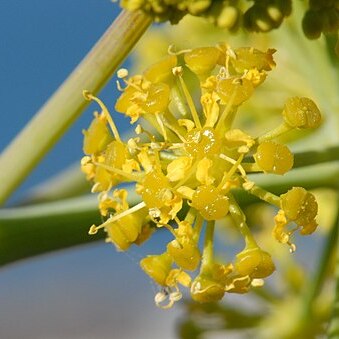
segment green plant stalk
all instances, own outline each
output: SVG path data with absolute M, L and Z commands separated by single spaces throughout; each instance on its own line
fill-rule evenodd
M 335 251 L 338 241 L 338 233 L 339 217 L 339 213 L 337 213 L 337 218 L 329 233 L 323 246 L 323 250 L 320 257 L 317 269 L 314 276 L 310 278 L 310 282 L 306 285 L 308 286 L 305 292 L 301 317 L 300 321 L 298 321 L 298 325 L 302 327 L 307 328 L 311 320 L 314 315 L 314 302 L 318 295 L 325 281 L 328 270 L 331 263 L 331 258 Z M 339 331 L 339 327 L 337 327 L 337 331 Z M 339 303 L 337 303 L 337 308 L 339 305 Z M 339 325 L 339 321 L 337 325 Z M 335 332 L 338 334 L 339 332 Z
M 339 337 L 339 253 L 338 249 L 339 241 L 338 233 L 339 225 L 339 216 L 337 219 L 336 225 L 333 227 L 336 228 L 336 236 L 333 241 L 335 242 L 334 247 L 335 245 L 336 253 L 336 273 L 335 271 L 336 279 L 336 287 L 335 296 L 330 323 L 328 330 L 328 338 L 330 339 L 334 339 Z
M 101 224 L 102 222 L 97 205 L 97 197 L 93 195 L 80 196 L 82 197 L 64 199 L 64 200 L 13 208 L 0 209 L 0 266 L 11 263 L 18 260 L 44 253 L 102 239 L 107 235 L 102 231 L 95 235 L 88 235 L 89 228 L 93 224 Z M 128 193 L 128 201 L 131 206 L 136 205 L 139 201 L 139 197 L 132 189 L 127 187 Z
M 0 265 L 4 265 L 22 259 L 34 256 L 39 254 L 90 242 L 104 237 L 106 233 L 100 232 L 94 236 L 88 235 L 88 230 L 92 223 L 101 223 L 100 216 L 96 204 L 96 200 L 94 196 L 68 199 L 58 202 L 48 203 L 16 208 L 9 208 L 1 211 L 0 224 Z
M 113 23 L 102 37 L 83 60 L 47 102 L 4 151 L 0 157 L 0 204 L 4 203 L 11 194 L 20 184 L 80 114 L 88 104 L 82 94 L 84 89 L 88 90 L 94 94 L 99 91 L 126 57 L 130 51 L 151 23 L 150 17 L 140 11 L 122 11 Z

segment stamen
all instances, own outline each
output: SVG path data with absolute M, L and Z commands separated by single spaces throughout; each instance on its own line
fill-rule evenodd
M 175 51 L 175 47 L 177 47 L 173 44 L 169 45 L 169 46 L 167 51 L 169 55 L 177 55 L 175 56 L 190 52 L 193 50 L 191 49 L 186 49 L 178 51 Z
M 262 279 L 253 279 L 251 283 L 251 286 L 254 287 L 260 287 L 264 286 L 264 280 Z
M 182 299 L 182 293 L 179 291 L 174 291 L 176 292 L 171 292 L 169 295 L 169 300 L 174 303 L 174 302 L 178 301 Z
M 166 113 L 166 118 L 165 116 L 161 117 L 163 118 L 163 123 L 177 135 L 181 141 L 185 143 L 186 141 L 186 140 L 179 130 L 179 128 L 175 126 L 174 126 L 173 122 L 169 121 L 170 119 L 173 120 L 174 118 L 171 112 L 168 110 Z
M 183 148 L 185 144 L 183 143 L 172 143 L 171 146 L 168 147 L 168 149 L 173 149 L 173 150 L 177 149 L 181 149 Z M 175 157 L 176 159 L 176 156 Z
M 201 123 L 192 98 L 188 89 L 182 77 L 182 67 L 177 67 L 173 68 L 173 74 L 179 77 L 180 84 L 186 99 L 187 103 L 189 107 L 194 121 L 197 128 L 201 129 L 202 127 Z
M 155 142 L 156 140 L 155 136 L 150 132 L 145 129 L 144 129 L 139 123 L 135 129 L 136 134 L 138 135 L 142 133 L 145 133 L 149 138 L 151 142 Z
M 167 309 L 172 307 L 174 303 L 174 300 L 171 300 L 168 294 L 164 292 L 160 292 L 156 294 L 154 299 L 156 306 L 163 309 Z M 160 303 L 162 303 L 169 298 L 169 302 L 167 304 L 163 305 Z
M 124 90 L 124 88 L 123 88 L 118 80 L 116 80 L 116 84 L 118 91 L 123 92 Z
M 139 210 L 145 207 L 146 206 L 145 202 L 140 202 L 140 203 L 136 205 L 131 208 L 113 216 L 106 220 L 105 222 L 98 226 L 92 225 L 89 231 L 90 232 L 96 232 L 94 233 L 88 233 L 91 234 L 95 234 L 99 229 L 103 228 L 107 225 L 112 223 L 122 218 Z
M 240 164 L 243 159 L 244 155 L 240 155 L 237 161 L 229 157 L 224 154 L 220 154 L 219 156 L 220 158 L 229 162 L 233 165 L 229 171 L 227 173 L 222 179 L 218 187 L 220 189 L 225 185 L 227 181 L 229 181 L 237 169 L 238 169 L 243 177 L 247 180 L 246 172 L 244 170 Z
M 85 90 L 84 89 L 83 94 L 84 98 L 89 101 L 92 100 L 98 103 L 110 126 L 114 136 L 117 141 L 121 142 L 121 139 L 117 128 L 107 108 L 103 102 L 98 98 L 92 95 L 89 91 Z
M 123 68 L 122 68 L 118 70 L 117 73 L 117 77 L 121 79 L 128 77 L 129 72 L 128 71 L 127 69 Z
M 240 172 L 242 176 L 246 177 L 247 175 L 244 169 L 241 164 L 240 164 L 243 159 L 244 155 L 242 154 L 236 161 L 232 158 L 229 157 L 224 154 L 220 154 L 219 156 L 220 158 L 229 162 L 234 165 L 231 169 L 230 171 L 234 169 L 233 168 L 235 165 L 235 169 L 239 169 Z
M 227 120 L 225 119 L 229 116 L 230 118 L 231 121 L 230 121 L 228 125 L 231 125 L 233 119 L 236 111 L 233 112 L 233 116 L 228 114 L 232 113 L 232 106 L 235 98 L 236 92 L 236 90 L 234 89 L 230 99 L 221 115 L 220 114 L 219 120 L 215 128 L 216 132 L 220 131 L 221 127 L 222 129 L 222 124 Z M 226 127 L 231 127 L 229 126 L 228 126 Z
M 140 182 L 142 178 L 135 174 L 127 173 L 124 171 L 120 169 L 107 165 L 103 163 L 98 162 L 94 162 L 95 165 L 103 168 L 110 172 L 112 172 L 122 176 L 132 181 Z
M 185 178 L 184 178 L 179 182 L 175 185 L 174 190 L 178 189 L 181 186 L 185 184 L 185 182 L 186 182 L 190 179 L 192 175 L 196 170 L 198 162 L 197 160 L 191 167 L 187 174 L 186 174 Z
M 291 254 L 295 252 L 297 249 L 296 245 L 293 243 L 287 242 L 287 243 L 290 247 L 289 251 Z
M 167 142 L 168 138 L 164 123 L 163 122 L 159 113 L 155 113 L 156 119 L 161 129 L 164 139 L 165 142 Z

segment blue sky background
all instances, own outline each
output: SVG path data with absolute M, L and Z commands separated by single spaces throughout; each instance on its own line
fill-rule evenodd
M 47 0 L 13 1 L 0 0 L 0 30 L 1 34 L 0 45 L 0 98 L 2 113 L 0 117 L 0 150 L 4 149 L 82 59 L 111 23 L 120 10 L 118 4 L 113 3 L 109 0 Z M 87 127 L 92 117 L 93 106 L 82 115 L 82 116 L 41 163 L 14 196 L 14 200 L 28 188 L 47 177 L 56 173 L 82 156 L 82 137 L 81 130 Z M 113 105 L 116 93 L 114 80 L 105 87 L 100 95 L 109 105 Z M 126 119 L 119 115 L 116 119 L 121 129 L 128 127 L 129 123 Z
M 102 243 L 60 252 L 13 265 L 0 270 L 0 338 L 9 339 L 67 339 L 116 338 L 120 339 L 147 338 L 174 338 L 174 322 L 180 312 L 179 308 L 168 312 L 159 311 L 153 304 L 154 287 L 138 266 L 140 253 L 125 254 L 117 253 L 114 247 Z M 1 104 L 0 125 L 0 151 L 5 147 L 64 80 L 104 32 L 120 10 L 118 5 L 108 0 L 0 0 L 0 100 Z M 87 127 L 92 117 L 93 105 L 82 116 L 42 162 L 14 196 L 14 201 L 29 188 L 78 160 L 82 155 L 82 129 Z M 115 96 L 115 84 L 111 81 L 100 94 L 106 103 L 113 105 Z M 124 129 L 130 124 L 120 116 L 116 122 Z

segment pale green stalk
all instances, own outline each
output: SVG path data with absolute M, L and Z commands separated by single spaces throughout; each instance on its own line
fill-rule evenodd
M 27 258 L 44 253 L 95 241 L 106 236 L 106 232 L 99 232 L 95 235 L 88 235 L 89 228 L 93 224 L 101 224 L 102 222 L 98 209 L 97 197 L 93 195 L 89 195 L 74 198 L 70 198 L 52 202 L 13 208 L 0 209 L 0 267 L 18 260 Z M 132 187 L 126 187 L 128 194 L 128 202 L 131 206 L 135 206 L 140 200 Z
M 61 86 L 4 151 L 0 157 L 0 204 L 5 202 L 6 200 L 62 135 L 80 114 L 88 104 L 82 94 L 84 88 L 94 94 L 98 92 L 113 74 L 151 23 L 151 19 L 142 12 L 137 11 L 133 12 L 123 11 L 116 19 L 103 36 Z
M 205 272 L 210 269 L 212 264 L 213 264 L 213 241 L 215 225 L 215 221 L 207 221 L 206 228 L 204 247 L 202 257 L 201 272 Z
M 339 240 L 338 235 L 339 221 L 339 217 L 337 216 L 336 226 L 335 224 L 334 227 L 336 231 L 335 235 L 333 235 L 333 239 L 332 241 L 334 248 L 335 246 L 336 254 L 336 266 L 335 270 L 336 286 L 335 297 L 333 305 L 332 314 L 329 327 L 328 330 L 328 338 L 330 339 L 334 339 L 339 337 L 339 259 L 338 242 Z

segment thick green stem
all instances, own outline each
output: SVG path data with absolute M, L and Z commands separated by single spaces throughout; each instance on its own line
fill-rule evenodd
M 137 11 L 133 12 L 123 11 L 117 18 L 85 58 L 41 109 L 3 152 L 0 157 L 0 204 L 4 202 L 25 178 L 80 114 L 88 104 L 82 94 L 84 88 L 94 94 L 100 90 L 125 58 L 150 24 L 152 20 L 142 12 Z
M 101 224 L 102 222 L 97 205 L 97 197 L 93 195 L 88 195 L 75 198 L 71 198 L 52 202 L 14 208 L 0 209 L 0 266 L 6 265 L 15 261 L 48 252 L 77 245 L 94 241 L 105 237 L 106 233 L 102 230 L 95 235 L 88 235 L 89 228 L 93 224 Z M 139 197 L 131 187 L 127 187 L 128 193 L 128 203 L 133 206 L 140 202 Z
M 97 206 L 97 200 L 95 196 L 67 199 L 60 201 L 49 203 L 39 204 L 32 206 L 23 207 L 0 210 L 0 266 L 11 263 L 18 260 L 31 257 L 39 254 L 55 250 L 69 247 L 99 239 L 105 236 L 105 232 L 99 232 L 94 236 L 88 235 L 89 227 L 94 223 L 100 223 L 101 221 Z

